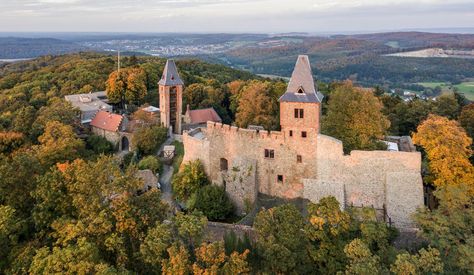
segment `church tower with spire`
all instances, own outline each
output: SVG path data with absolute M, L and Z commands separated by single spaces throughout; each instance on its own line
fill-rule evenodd
M 290 137 L 315 138 L 320 130 L 320 121 L 321 103 L 324 96 L 316 89 L 310 64 L 308 56 L 304 55 L 299 55 L 286 92 L 279 98 L 280 106 L 280 119 L 281 131 Z
M 170 126 L 174 134 L 181 134 L 182 126 L 182 95 L 184 87 L 184 83 L 180 77 L 174 61 L 170 59 L 166 63 L 161 79 L 158 83 L 159 89 L 160 117 L 162 126 L 169 128 Z

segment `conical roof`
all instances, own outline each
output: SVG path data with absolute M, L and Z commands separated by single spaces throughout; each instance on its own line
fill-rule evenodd
M 308 56 L 304 55 L 299 55 L 295 67 L 288 85 L 287 90 L 280 98 L 279 100 L 285 102 L 321 102 L 323 98 L 323 95 L 317 91 L 315 86 L 313 77 L 311 67 Z
M 166 62 L 162 77 L 158 83 L 160 85 L 167 86 L 184 85 L 184 83 L 181 79 L 180 77 L 176 66 L 174 60 L 170 59 Z

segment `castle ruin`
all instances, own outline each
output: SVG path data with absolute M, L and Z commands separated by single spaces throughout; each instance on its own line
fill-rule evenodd
M 258 193 L 285 198 L 304 198 L 316 203 L 325 196 L 335 196 L 343 208 L 349 206 L 371 206 L 383 210 L 397 228 L 403 229 L 413 227 L 411 216 L 417 208 L 423 205 L 423 190 L 421 174 L 421 156 L 419 152 L 382 151 L 353 151 L 348 155 L 344 155 L 341 141 L 320 133 L 320 118 L 323 95 L 319 93 L 315 87 L 308 56 L 299 56 L 286 92 L 280 98 L 280 119 L 281 131 L 270 131 L 245 129 L 214 122 L 208 122 L 206 127 L 194 129 L 183 134 L 183 139 L 185 150 L 184 162 L 198 159 L 202 162 L 209 177 L 214 184 L 223 186 L 240 213 L 244 212 L 255 202 Z

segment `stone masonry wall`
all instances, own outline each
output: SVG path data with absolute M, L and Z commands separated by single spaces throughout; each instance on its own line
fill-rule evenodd
M 194 159 L 201 159 L 211 180 L 216 184 L 223 184 L 225 176 L 220 166 L 222 158 L 227 160 L 229 169 L 232 169 L 233 165 L 248 166 L 256 164 L 255 179 L 256 190 L 268 195 L 286 198 L 304 197 L 314 202 L 327 195 L 334 195 L 342 204 L 359 206 L 363 205 L 381 208 L 385 205 L 389 216 L 397 227 L 408 227 L 412 224 L 410 216 L 416 208 L 423 205 L 423 194 L 421 176 L 421 157 L 419 153 L 379 151 L 354 151 L 349 155 L 343 155 L 342 144 L 339 140 L 311 132 L 306 139 L 299 136 L 289 136 L 288 131 L 274 132 L 250 130 L 209 122 L 206 128 L 200 129 L 199 138 L 193 137 L 193 133 L 183 135 L 185 150 L 184 162 Z M 264 158 L 264 149 L 273 149 L 274 159 Z M 277 175 L 283 175 L 283 182 L 277 181 Z M 297 163 L 297 155 L 302 156 L 302 163 Z M 231 186 L 236 187 L 240 182 L 233 182 Z M 241 196 L 237 192 L 234 197 Z

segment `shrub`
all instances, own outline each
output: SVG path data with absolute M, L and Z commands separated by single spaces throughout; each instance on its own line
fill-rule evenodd
M 155 173 L 159 172 L 161 169 L 162 165 L 158 158 L 154 156 L 148 156 L 144 158 L 138 163 L 138 167 L 140 170 L 149 169 L 153 171 Z
M 155 154 L 161 145 L 166 141 L 167 135 L 167 129 L 163 127 L 159 126 L 154 126 L 150 127 L 143 127 L 139 129 L 134 133 L 133 138 L 133 142 L 138 150 L 145 155 L 150 155 Z
M 94 153 L 99 154 L 108 154 L 113 152 L 114 151 L 114 147 L 112 143 L 110 142 L 105 138 L 101 136 L 96 135 L 92 135 L 87 138 L 86 143 L 86 148 L 93 151 Z
M 221 221 L 226 219 L 232 214 L 233 210 L 233 206 L 228 197 L 223 187 L 218 186 L 214 185 L 207 185 L 200 188 L 196 194 L 196 198 L 195 199 L 190 206 L 190 210 L 198 210 L 202 212 L 209 220 L 214 221 Z
M 174 194 L 178 199 L 182 201 L 186 201 L 191 195 L 195 193 L 203 186 L 207 185 L 209 182 L 205 173 L 204 168 L 202 164 L 199 160 L 195 160 L 185 164 L 182 169 L 174 177 L 172 182 L 172 186 Z

